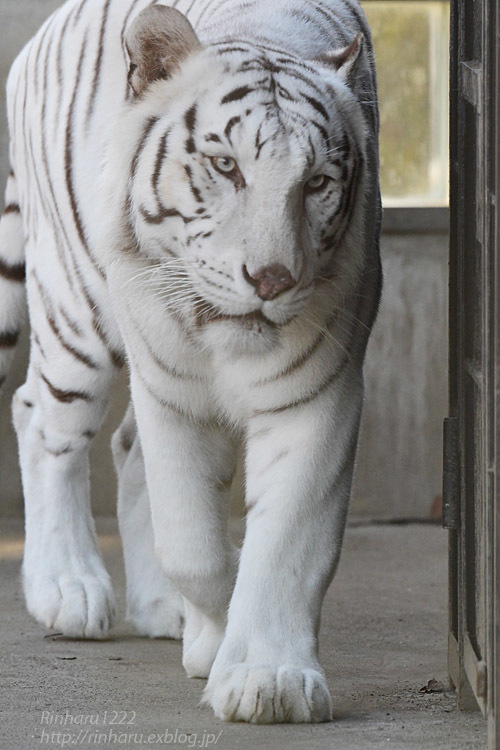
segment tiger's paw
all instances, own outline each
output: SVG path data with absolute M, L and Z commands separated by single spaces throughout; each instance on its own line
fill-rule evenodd
M 27 609 L 36 620 L 45 626 L 61 632 L 66 636 L 74 638 L 101 639 L 106 637 L 115 617 L 115 603 L 110 578 L 103 567 L 97 574 L 84 572 L 79 575 L 65 574 L 55 575 L 23 573 L 23 578 Z
M 182 598 L 172 587 L 168 592 L 134 602 L 133 606 L 129 605 L 127 619 L 134 627 L 140 635 L 152 638 L 165 638 L 178 639 L 182 638 L 184 623 L 184 610 Z
M 315 669 L 309 668 L 300 668 L 289 665 L 273 666 L 242 663 L 236 663 L 221 674 L 211 675 L 204 693 L 203 702 L 210 704 L 217 718 L 227 721 L 241 721 L 264 724 L 273 723 L 311 723 L 332 721 L 332 708 L 330 695 L 323 674 Z
M 226 621 L 225 613 L 215 614 L 209 616 L 186 599 L 184 599 L 186 618 L 186 624 L 183 636 L 183 656 L 182 663 L 188 677 L 193 678 L 207 678 L 224 637 Z
M 221 643 L 224 637 L 224 625 L 218 622 L 207 620 L 198 635 L 190 642 L 185 642 L 184 646 L 182 663 L 188 677 L 193 678 L 207 678 L 209 674 Z

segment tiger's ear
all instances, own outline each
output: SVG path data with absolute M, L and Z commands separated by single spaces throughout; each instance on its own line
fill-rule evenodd
M 133 23 L 126 37 L 126 46 L 130 60 L 128 79 L 131 89 L 138 98 L 152 82 L 162 79 L 167 79 L 180 69 L 182 63 L 192 53 L 202 48 L 195 32 L 186 17 L 174 8 L 162 6 L 149 6 L 139 14 Z
M 347 81 L 353 69 L 362 49 L 364 38 L 363 33 L 359 33 L 348 46 L 328 52 L 322 54 L 316 59 L 325 65 L 335 70 L 342 80 Z

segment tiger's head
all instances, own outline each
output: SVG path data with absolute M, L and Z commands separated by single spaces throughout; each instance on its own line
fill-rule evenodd
M 128 113 L 123 119 L 120 158 L 128 193 L 120 199 L 127 230 L 127 248 L 151 261 L 151 288 L 165 296 L 165 302 L 191 321 L 201 337 L 248 350 L 264 351 L 276 343 L 281 331 L 294 321 L 330 309 L 346 295 L 360 273 L 363 255 L 361 236 L 365 171 L 366 128 L 359 101 L 349 88 L 349 76 L 363 45 L 360 35 L 347 47 L 323 54 L 314 60 L 303 60 L 281 50 L 230 39 L 203 46 L 186 18 L 174 9 L 153 5 L 138 16 L 128 34 L 130 101 Z

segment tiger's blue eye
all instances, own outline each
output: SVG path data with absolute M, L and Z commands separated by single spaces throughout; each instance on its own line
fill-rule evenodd
M 220 157 L 213 157 L 212 162 L 215 168 L 220 172 L 228 174 L 234 171 L 237 167 L 236 161 L 232 157 L 226 156 L 222 156 Z

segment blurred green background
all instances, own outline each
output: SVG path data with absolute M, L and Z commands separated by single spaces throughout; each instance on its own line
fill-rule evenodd
M 378 72 L 381 121 L 381 181 L 385 206 L 414 205 L 446 205 L 448 201 L 448 57 L 449 35 L 449 2 L 405 0 L 364 0 L 363 7 L 372 30 Z

